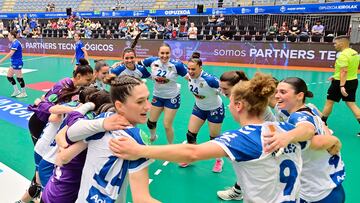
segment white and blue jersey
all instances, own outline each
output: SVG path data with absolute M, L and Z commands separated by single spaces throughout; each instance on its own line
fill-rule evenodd
M 22 54 L 22 46 L 19 40 L 15 39 L 11 44 L 9 48 L 14 51 L 15 51 L 11 57 L 11 67 L 14 69 L 21 69 L 23 65 Z
M 126 192 L 128 185 L 128 173 L 134 173 L 141 170 L 149 165 L 152 160 L 143 158 L 133 161 L 125 160 L 115 157 L 109 147 L 109 143 L 110 139 L 124 136 L 133 139 L 140 144 L 144 145 L 149 143 L 149 137 L 142 131 L 139 128 L 131 127 L 124 130 L 105 132 L 98 133 L 87 138 L 88 148 L 87 155 L 82 175 L 80 190 L 76 202 L 79 203 L 87 202 L 92 203 L 104 202 L 109 203 L 117 202 L 121 203 L 126 202 Z M 113 113 L 104 113 L 98 117 L 107 117 Z
M 159 57 L 150 57 L 143 60 L 142 63 L 145 67 L 151 67 L 151 76 L 155 82 L 153 94 L 154 96 L 165 99 L 171 99 L 175 97 L 180 94 L 180 86 L 176 82 L 178 75 L 184 77 L 187 73 L 187 69 L 182 62 L 171 59 L 165 65 L 160 61 Z
M 76 64 L 80 64 L 79 59 L 81 58 L 85 58 L 85 54 L 83 50 L 81 50 L 85 47 L 82 41 L 80 39 L 77 43 L 76 41 L 75 48 L 75 54 Z
M 194 79 L 190 78 L 189 79 L 188 86 L 190 91 L 194 94 L 195 98 L 195 104 L 202 110 L 213 110 L 219 108 L 223 104 L 221 98 L 219 94 L 219 80 L 215 77 L 203 71 L 202 71 L 199 77 Z
M 300 195 L 301 199 L 305 200 L 309 202 L 313 202 L 321 200 L 328 196 L 332 191 L 336 187 L 340 185 L 343 181 L 345 177 L 344 163 L 343 162 L 340 155 L 334 155 L 329 154 L 327 150 L 314 150 L 309 147 L 311 141 L 308 141 L 307 146 L 302 152 L 303 164 L 303 170 L 301 174 L 301 186 Z M 288 122 L 297 125 L 304 122 L 309 123 L 313 125 L 315 129 L 315 136 L 322 136 L 325 134 L 324 129 L 324 124 L 319 116 L 317 115 L 315 110 L 307 107 L 297 112 L 292 113 L 289 118 Z
M 266 122 L 258 125 L 248 125 L 236 130 L 228 131 L 211 141 L 222 147 L 231 160 L 237 176 L 243 192 L 244 198 L 244 202 L 262 202 L 267 203 L 294 202 L 297 200 L 300 187 L 300 176 L 302 164 L 301 153 L 301 148 L 298 143 L 294 144 L 292 143 L 287 146 L 282 154 L 276 157 L 275 153 L 269 154 L 265 153 L 263 147 L 263 134 L 268 133 L 270 124 L 278 132 L 287 132 L 295 127 L 289 123 Z
M 132 76 L 138 78 L 149 78 L 151 75 L 146 69 L 144 66 L 137 64 L 135 64 L 135 69 L 133 70 L 128 69 L 124 64 L 121 65 L 111 69 L 110 70 L 109 72 L 116 75 L 116 76 L 127 75 Z

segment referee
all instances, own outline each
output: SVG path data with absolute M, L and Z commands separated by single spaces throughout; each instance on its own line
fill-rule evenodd
M 335 62 L 335 71 L 334 75 L 329 78 L 331 84 L 328 90 L 327 95 L 327 99 L 323 111 L 323 115 L 322 120 L 326 123 L 328 117 L 332 111 L 333 106 L 334 102 L 338 102 L 342 99 L 350 109 L 353 113 L 360 124 L 360 110 L 355 102 L 356 96 L 356 91 L 358 86 L 358 82 L 357 75 L 359 64 L 359 57 L 358 52 L 350 48 L 349 47 L 349 36 L 337 36 L 334 41 L 334 46 L 336 50 L 341 52 Z M 357 134 L 360 136 L 360 133 Z

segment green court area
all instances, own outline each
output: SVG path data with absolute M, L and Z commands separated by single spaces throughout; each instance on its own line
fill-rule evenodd
M 223 172 L 218 174 L 211 172 L 215 160 L 201 161 L 193 164 L 187 168 L 181 168 L 175 163 L 169 163 L 157 160 L 150 167 L 149 173 L 151 178 L 150 189 L 153 196 L 163 202 L 186 202 L 209 203 L 222 202 L 216 195 L 216 191 L 234 185 L 236 178 L 229 160 L 225 161 Z M 360 138 L 356 136 L 359 130 L 359 125 L 349 109 L 341 102 L 335 106 L 334 110 L 328 122 L 330 127 L 343 143 L 342 154 L 346 167 L 346 178 L 344 184 L 347 202 L 352 203 L 358 202 L 358 192 L 360 176 L 360 160 L 359 156 Z M 20 118 L 16 116 L 11 123 L 0 117 L 1 140 L 0 145 L 0 161 L 27 178 L 32 178 L 34 169 L 33 150 L 31 138 L 27 129 L 16 124 Z M 204 70 L 219 77 L 223 72 L 231 70 L 243 70 L 251 78 L 257 70 L 268 73 L 279 79 L 290 76 L 302 77 L 308 84 L 309 89 L 314 92 L 315 98 L 307 100 L 322 109 L 326 98 L 326 94 L 329 84 L 327 79 L 332 73 L 326 72 L 298 71 L 283 69 L 262 69 L 228 66 L 203 66 Z M 45 57 L 37 56 L 31 57 L 26 55 L 24 69 L 35 69 L 23 75 L 28 85 L 47 81 L 55 82 L 65 77 L 71 76 L 73 66 L 68 58 Z M 182 86 L 181 95 L 181 106 L 176 116 L 174 125 L 175 131 L 175 143 L 182 143 L 186 138 L 187 127 L 195 99 L 187 88 L 187 81 L 179 77 L 179 82 Z M 10 98 L 12 88 L 4 75 L 4 70 L 0 69 L 0 96 Z M 13 99 L 30 105 L 36 98 L 41 96 L 44 92 L 28 88 L 27 92 L 29 97 L 21 99 Z M 222 131 L 239 128 L 238 124 L 234 122 L 227 107 L 226 116 Z M 159 118 L 158 131 L 159 138 L 154 144 L 166 144 L 165 132 L 161 124 L 163 118 Z M 200 142 L 206 142 L 209 138 L 208 126 L 204 125 L 198 136 Z M 0 64 L 1 68 L 6 68 L 9 64 L 8 60 L 4 64 Z M 153 85 L 151 80 L 147 80 L 148 87 L 152 89 Z M 226 106 L 229 102 L 227 98 L 223 98 Z M 140 127 L 148 132 L 145 124 Z M 356 99 L 360 102 L 360 93 Z M 4 111 L 0 102 L 0 111 Z M 109 64 L 116 62 L 109 60 Z M 129 194 L 129 201 L 132 201 Z M 2 183 L 5 188 L 6 183 Z

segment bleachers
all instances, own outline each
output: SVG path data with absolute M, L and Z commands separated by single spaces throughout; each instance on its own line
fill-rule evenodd
M 67 8 L 72 7 L 75 11 L 79 6 L 82 0 L 17 0 L 14 6 L 14 11 L 45 11 L 47 3 L 54 3 L 55 5 L 55 11 L 60 11 L 64 12 Z
M 156 0 L 146 0 L 148 1 L 140 0 L 120 0 L 116 5 L 116 0 L 115 2 L 114 0 L 115 4 L 113 4 L 119 8 L 119 9 L 134 10 L 152 9 L 153 9 L 156 3 Z M 94 0 L 94 2 L 97 1 L 107 1 L 105 0 Z

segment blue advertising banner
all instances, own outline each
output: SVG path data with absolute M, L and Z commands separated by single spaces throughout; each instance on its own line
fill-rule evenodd
M 27 110 L 27 108 L 28 104 L 23 103 L 6 97 L 0 96 L 0 119 L 8 122 L 18 126 L 19 127 L 26 129 L 28 128 L 28 121 L 32 115 L 34 113 Z
M 165 16 L 200 15 L 223 14 L 227 15 L 256 14 L 291 14 L 320 13 L 360 13 L 360 2 L 338 2 L 336 3 L 312 4 L 286 5 L 270 6 L 233 7 L 231 8 L 208 8 L 204 9 L 204 12 L 199 14 L 195 8 L 187 9 L 154 10 L 118 11 L 105 11 L 83 12 L 74 12 L 75 15 L 86 18 L 110 18 L 133 17 L 145 17 L 149 15 L 154 16 Z M 16 17 L 26 15 L 31 18 L 55 18 L 66 17 L 66 12 L 30 12 L 28 13 L 0 13 L 0 18 L 5 19 L 12 19 Z

